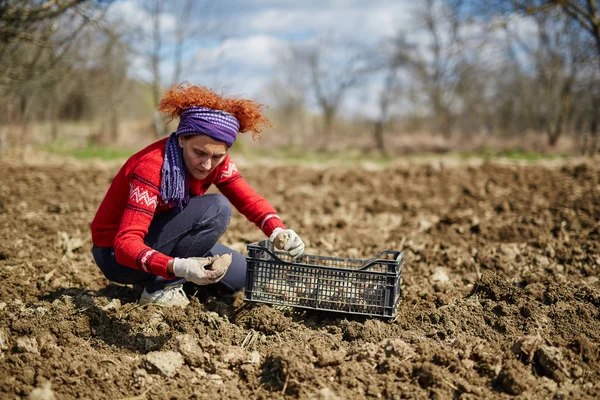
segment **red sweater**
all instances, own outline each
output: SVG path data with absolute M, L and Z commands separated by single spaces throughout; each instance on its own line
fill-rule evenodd
M 174 258 L 149 248 L 144 242 L 151 221 L 155 214 L 171 209 L 160 197 L 161 173 L 165 150 L 166 138 L 152 144 L 131 157 L 123 166 L 113 180 L 91 224 L 92 241 L 98 247 L 114 247 L 116 259 L 120 264 L 168 278 L 173 278 L 167 271 L 167 263 Z M 241 176 L 233 161 L 228 154 L 209 176 L 202 180 L 197 180 L 188 175 L 190 197 L 203 195 L 213 183 L 227 197 L 234 207 L 269 236 L 276 227 L 284 227 L 275 209 L 262 197 L 257 194 Z

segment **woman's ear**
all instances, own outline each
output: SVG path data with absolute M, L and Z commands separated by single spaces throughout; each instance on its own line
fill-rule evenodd
M 178 143 L 180 148 L 183 148 L 183 136 L 178 136 Z

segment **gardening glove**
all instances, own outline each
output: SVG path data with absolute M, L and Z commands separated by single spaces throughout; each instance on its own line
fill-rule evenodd
M 305 244 L 297 234 L 296 232 L 290 229 L 283 229 L 279 227 L 274 230 L 269 239 L 274 245 L 278 249 L 286 251 L 295 259 L 301 256 L 304 252 Z
M 175 276 L 184 278 L 188 281 L 202 286 L 219 282 L 223 277 L 228 269 L 230 262 L 225 265 L 221 265 L 215 269 L 211 269 L 212 265 L 219 257 L 214 255 L 213 257 L 202 257 L 180 258 L 175 258 L 173 262 L 173 271 Z

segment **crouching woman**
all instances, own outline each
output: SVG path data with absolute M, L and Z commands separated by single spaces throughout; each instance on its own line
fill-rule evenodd
M 251 131 L 255 139 L 268 120 L 263 116 L 260 105 L 248 100 L 221 96 L 204 87 L 182 84 L 171 88 L 159 103 L 159 110 L 179 120 L 178 129 L 168 137 L 151 144 L 128 159 L 114 178 L 91 224 L 94 261 L 109 280 L 124 284 L 138 284 L 144 287 L 139 300 L 140 304 L 153 303 L 166 306 L 185 306 L 190 302 L 181 286 L 187 281 L 200 285 L 221 283 L 234 292 L 245 286 L 246 262 L 244 256 L 217 242 L 228 228 L 233 206 L 260 229 L 279 248 L 289 252 L 294 258 L 303 254 L 305 244 L 294 231 L 285 227 L 273 206 L 253 190 L 241 175 L 228 153 L 239 133 Z M 217 257 L 232 254 L 231 263 L 225 261 L 220 268 L 211 268 Z M 204 194 L 214 184 L 222 194 Z

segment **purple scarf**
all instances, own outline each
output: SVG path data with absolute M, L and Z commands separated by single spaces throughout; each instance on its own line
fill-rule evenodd
M 239 123 L 234 116 L 226 112 L 203 107 L 190 107 L 182 112 L 177 131 L 172 133 L 167 141 L 162 169 L 160 194 L 164 202 L 181 210 L 189 201 L 189 192 L 186 177 L 187 173 L 183 157 L 183 153 L 178 143 L 178 137 L 182 135 L 186 136 L 203 134 L 232 146 L 239 130 Z

